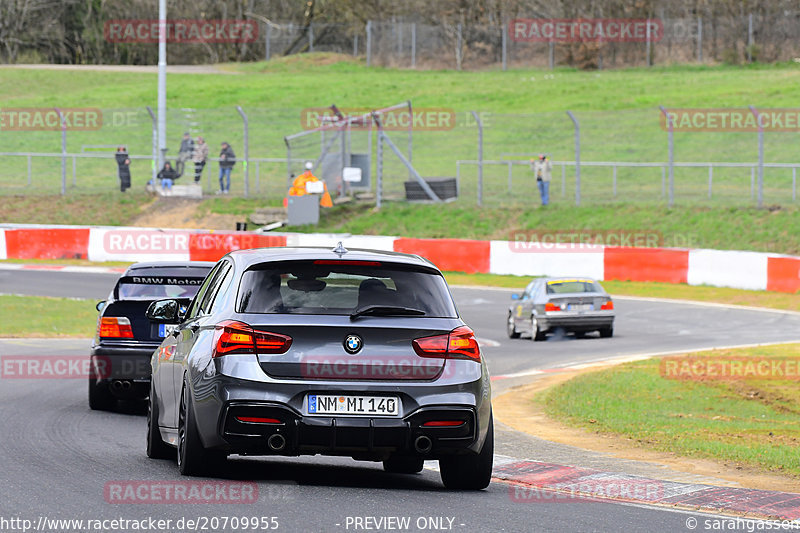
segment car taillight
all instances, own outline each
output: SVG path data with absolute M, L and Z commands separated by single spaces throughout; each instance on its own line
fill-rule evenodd
M 603 310 L 614 310 L 614 305 L 612 300 L 608 300 L 608 301 L 602 304 L 600 309 Z
M 545 310 L 546 312 L 555 311 L 561 311 L 561 307 L 559 305 L 549 302 L 548 301 L 545 305 Z
M 258 353 L 275 354 L 285 353 L 292 344 L 292 337 L 280 334 L 255 330 L 247 324 L 237 321 L 225 321 L 216 326 L 213 357 L 219 357 L 225 355 L 237 353 L 247 353 L 254 354 Z
M 463 420 L 435 420 L 431 421 L 428 421 L 422 424 L 423 427 L 454 427 L 462 425 L 465 423 Z
M 240 416 L 236 416 L 237 420 L 242 422 L 251 423 L 277 424 L 283 424 L 280 420 L 274 418 L 256 417 Z
M 416 353 L 421 357 L 438 358 L 468 359 L 476 361 L 480 361 L 480 349 L 473 332 L 468 326 L 462 326 L 453 330 L 448 334 L 444 334 L 416 339 L 412 341 L 412 345 Z
M 101 317 L 97 335 L 102 338 L 134 338 L 130 321 L 127 317 Z

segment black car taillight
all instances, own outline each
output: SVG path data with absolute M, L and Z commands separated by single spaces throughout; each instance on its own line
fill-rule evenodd
M 412 345 L 416 353 L 421 357 L 434 358 L 442 358 L 467 359 L 480 362 L 480 349 L 473 332 L 468 326 L 461 326 L 453 330 L 448 334 L 443 334 L 427 337 L 419 338 L 412 341 Z
M 274 354 L 286 353 L 292 343 L 292 338 L 281 334 L 256 330 L 247 324 L 237 321 L 224 321 L 216 326 L 214 342 L 214 349 L 212 357 L 218 357 L 230 354 L 239 354 L 244 353 L 255 354 L 259 353 Z

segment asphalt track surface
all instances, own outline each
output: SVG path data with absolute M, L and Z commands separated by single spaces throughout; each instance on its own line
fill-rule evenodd
M 324 457 L 288 458 L 231 458 L 228 472 L 214 481 L 255 481 L 258 494 L 257 503 L 227 504 L 110 503 L 104 491 L 111 483 L 141 480 L 169 483 L 183 481 L 172 461 L 149 460 L 144 454 L 145 412 L 136 404 L 122 404 L 117 412 L 92 412 L 87 408 L 85 379 L 1 379 L 0 384 L 0 462 L 3 466 L 0 505 L 0 531 L 20 531 L 20 523 L 2 522 L 15 518 L 32 520 L 35 527 L 40 517 L 68 519 L 172 519 L 171 527 L 158 530 L 187 531 L 195 528 L 177 527 L 177 520 L 205 517 L 277 517 L 278 531 L 668 531 L 688 531 L 687 520 L 711 520 L 713 516 L 661 508 L 609 502 L 551 503 L 515 501 L 512 486 L 497 482 L 482 492 L 451 492 L 444 489 L 435 470 L 428 468 L 416 476 L 384 474 L 379 464 Z M 528 371 L 635 354 L 793 340 L 800 337 L 800 316 L 711 306 L 616 299 L 617 321 L 613 339 L 567 337 L 536 343 L 526 338 L 511 340 L 505 337 L 505 322 L 510 291 L 456 288 L 452 290 L 463 318 L 477 331 L 493 376 L 523 374 Z M 0 293 L 47 295 L 103 299 L 115 281 L 115 275 L 0 270 Z M 87 340 L 0 340 L 0 355 L 86 355 Z M 497 452 L 521 459 L 540 459 L 526 454 L 525 436 L 506 430 L 497 431 Z M 85 522 L 84 526 L 41 527 L 47 531 L 90 531 Z M 409 523 L 375 523 L 366 518 L 406 517 Z M 494 381 L 495 391 L 502 390 L 507 380 Z M 233 531 L 232 522 L 224 530 Z

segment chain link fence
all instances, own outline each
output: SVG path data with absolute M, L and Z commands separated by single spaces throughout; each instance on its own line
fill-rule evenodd
M 673 168 L 670 173 L 669 133 L 659 108 L 602 112 L 574 111 L 579 127 L 580 165 L 576 164 L 575 126 L 566 112 L 519 114 L 457 112 L 438 108 L 399 107 L 395 114 L 384 114 L 384 142 L 380 144 L 376 124 L 351 124 L 342 130 L 316 131 L 305 109 L 243 108 L 249 124 L 247 151 L 244 145 L 244 121 L 236 108 L 170 110 L 168 120 L 171 143 L 165 158 L 174 162 L 183 132 L 205 137 L 211 152 L 200 182 L 206 195 L 219 189 L 217 156 L 223 141 L 230 143 L 238 156 L 232 177 L 231 194 L 277 201 L 286 195 L 292 176 L 301 173 L 304 161 L 313 161 L 333 194 L 378 193 L 383 201 L 405 201 L 406 183 L 416 181 L 415 172 L 422 178 L 457 178 L 459 202 L 470 205 L 498 206 L 537 203 L 538 195 L 529 159 L 546 153 L 554 163 L 551 193 L 554 202 L 575 205 L 578 192 L 581 205 L 617 203 L 757 205 L 761 194 L 761 205 L 788 204 L 796 202 L 799 132 L 766 130 L 763 134 L 763 166 L 759 172 L 759 132 L 734 130 L 689 131 L 679 128 L 674 132 Z M 154 160 L 151 117 L 146 109 L 102 109 L 102 125 L 95 129 L 66 132 L 66 151 L 61 151 L 61 131 L 0 131 L 0 194 L 60 194 L 88 194 L 119 189 L 114 147 L 124 144 L 131 155 L 132 187 L 142 189 L 153 176 Z M 341 179 L 345 166 L 359 166 L 367 172 L 361 187 L 350 187 Z M 193 182 L 193 164 L 189 163 L 178 185 Z M 370 110 L 344 111 L 347 116 L 363 115 Z M 380 167 L 378 149 L 383 151 Z

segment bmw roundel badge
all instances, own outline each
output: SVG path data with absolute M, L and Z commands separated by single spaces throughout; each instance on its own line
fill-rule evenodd
M 363 345 L 363 341 L 359 336 L 354 334 L 349 334 L 344 340 L 343 344 L 344 348 L 348 353 L 353 354 L 357 353 L 362 349 Z

